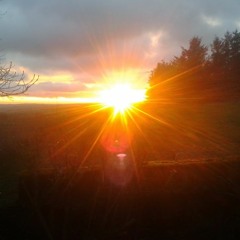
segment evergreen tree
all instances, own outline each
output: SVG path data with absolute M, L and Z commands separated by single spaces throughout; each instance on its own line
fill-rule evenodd
M 229 69 L 230 68 L 232 78 L 235 80 L 239 77 L 240 71 L 240 31 L 239 33 L 236 29 L 231 35 L 230 44 L 230 51 L 229 49 L 230 55 L 230 59 L 229 61 L 230 65 Z
M 182 46 L 182 51 L 180 57 L 175 57 L 174 64 L 175 64 L 182 70 L 186 70 L 195 67 L 203 65 L 206 61 L 207 53 L 208 49 L 202 42 L 201 38 L 197 37 L 193 37 L 189 42 L 189 48 L 187 49 L 183 47 Z
M 150 86 L 149 96 L 155 98 L 163 95 L 164 92 L 166 96 L 185 98 L 193 98 L 204 99 L 204 95 L 206 95 L 206 99 L 220 100 L 240 97 L 240 34 L 237 30 L 231 33 L 227 31 L 223 38 L 215 37 L 215 38 L 210 46 L 210 53 L 208 56 L 208 47 L 203 44 L 201 38 L 197 37 L 193 37 L 189 42 L 189 47 L 187 48 L 182 47 L 182 50 L 180 56 L 175 56 L 172 61 L 167 62 L 163 61 L 157 64 L 157 67 L 153 70 L 149 80 Z
M 212 44 L 211 45 L 211 59 L 212 63 L 216 66 L 223 66 L 225 63 L 223 48 L 223 42 L 219 37 L 215 37 L 215 39 L 214 39 Z

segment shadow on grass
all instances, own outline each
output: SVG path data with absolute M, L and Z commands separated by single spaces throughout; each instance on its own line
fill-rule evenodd
M 158 165 L 141 167 L 138 171 L 138 176 L 125 186 L 118 187 L 103 179 L 100 169 L 89 169 L 74 174 L 70 171 L 60 174 L 55 171 L 40 171 L 34 174 L 26 173 L 20 177 L 18 202 L 14 205 L 1 209 L 0 222 L 0 239 L 239 239 L 240 235 L 240 164 L 239 160 L 228 162 L 208 162 L 202 163 Z

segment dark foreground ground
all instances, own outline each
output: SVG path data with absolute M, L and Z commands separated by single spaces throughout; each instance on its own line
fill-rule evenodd
M 33 174 L 24 174 L 20 177 L 18 201 L 13 205 L 0 209 L 0 240 L 18 239 L 122 239 L 240 239 L 240 160 L 236 160 L 185 164 L 164 164 L 147 166 L 140 168 L 136 177 L 124 187 L 116 187 L 103 178 L 99 169 L 87 170 L 74 175 L 70 172 L 60 173 L 45 171 Z

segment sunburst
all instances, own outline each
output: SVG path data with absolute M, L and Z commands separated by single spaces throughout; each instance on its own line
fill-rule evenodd
M 108 107 L 112 107 L 114 110 L 114 116 L 118 113 L 124 114 L 126 110 L 131 108 L 133 104 L 144 101 L 146 98 L 146 90 L 144 89 L 134 89 L 130 84 L 124 83 L 117 83 L 109 87 L 108 89 L 103 90 L 99 92 L 99 102 L 103 104 L 104 106 Z

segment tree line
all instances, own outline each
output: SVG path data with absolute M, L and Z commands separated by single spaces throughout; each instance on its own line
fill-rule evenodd
M 236 30 L 232 32 L 226 32 L 222 38 L 216 36 L 210 46 L 203 45 L 201 37 L 196 36 L 190 39 L 188 48 L 181 47 L 181 52 L 179 56 L 174 56 L 172 60 L 159 62 L 153 70 L 149 79 L 150 89 L 149 87 L 148 95 L 151 100 L 157 101 L 161 99 L 167 99 L 171 98 L 177 101 L 182 101 L 191 99 L 193 101 L 215 101 L 236 99 L 240 99 L 240 32 Z

